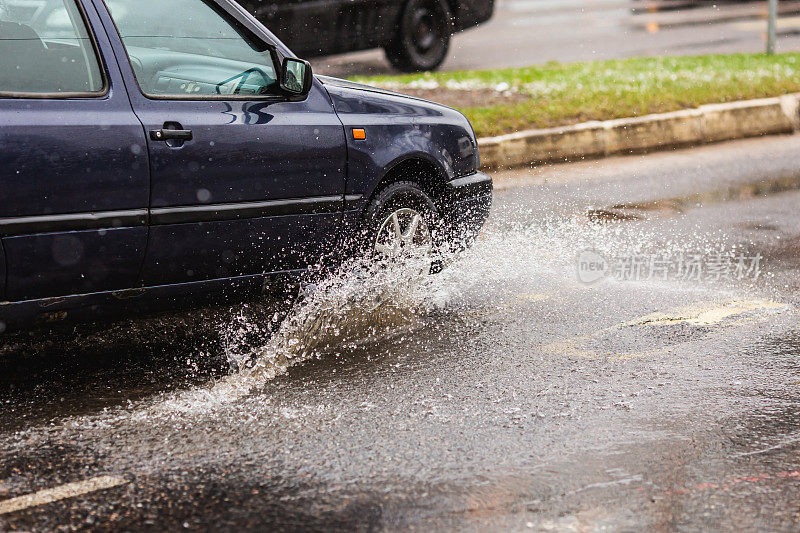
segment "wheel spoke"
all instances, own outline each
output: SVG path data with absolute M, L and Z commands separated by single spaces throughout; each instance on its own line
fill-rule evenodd
M 430 255 L 433 248 L 431 235 L 424 216 L 412 208 L 400 208 L 388 215 L 379 229 L 378 234 L 373 246 L 373 252 L 375 256 L 387 258 L 392 262 L 399 259 L 410 258 L 419 258 Z
M 403 235 L 398 217 L 396 212 L 392 214 L 392 225 L 393 223 L 395 237 L 399 240 L 402 240 Z
M 414 238 L 417 232 L 418 227 L 421 220 L 421 216 L 417 212 L 414 216 L 408 226 L 405 233 L 403 235 L 403 240 L 409 244 L 413 244 Z

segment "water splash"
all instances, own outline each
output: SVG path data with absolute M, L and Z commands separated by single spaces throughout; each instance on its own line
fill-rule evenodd
M 313 358 L 336 356 L 364 342 L 373 342 L 425 326 L 425 319 L 433 310 L 459 312 L 459 306 L 484 306 L 495 296 L 521 286 L 580 286 L 575 270 L 575 260 L 581 249 L 592 248 L 611 255 L 638 254 L 652 252 L 680 254 L 688 249 L 710 254 L 719 253 L 726 248 L 718 241 L 697 241 L 692 231 L 683 236 L 673 231 L 665 241 L 662 230 L 649 231 L 638 225 L 610 225 L 591 222 L 580 216 L 570 219 L 517 227 L 509 231 L 486 231 L 471 250 L 447 258 L 448 267 L 435 276 L 423 275 L 419 265 L 400 263 L 376 266 L 362 261 L 349 262 L 319 283 L 306 288 L 277 331 L 267 342 L 244 353 L 231 352 L 232 363 L 240 370 L 232 379 L 246 386 L 254 386 L 282 374 L 291 366 Z M 624 286 L 605 290 L 629 290 Z M 663 286 L 654 285 L 652 290 L 664 290 Z
M 441 313 L 457 315 L 503 307 L 502 298 L 521 294 L 586 290 L 576 274 L 576 258 L 583 249 L 590 248 L 612 256 L 653 252 L 678 254 L 687 250 L 711 254 L 730 249 L 720 234 L 701 234 L 695 227 L 649 228 L 635 222 L 598 223 L 581 216 L 532 224 L 529 214 L 521 213 L 517 223 L 506 219 L 502 227 L 488 227 L 470 250 L 447 258 L 448 267 L 436 275 L 423 275 L 419 266 L 402 263 L 376 265 L 361 261 L 348 262 L 316 284 L 306 286 L 285 314 L 277 313 L 265 324 L 251 321 L 245 314 L 228 327 L 236 332 L 230 338 L 227 354 L 234 371 L 207 386 L 170 395 L 135 415 L 145 420 L 155 415 L 154 407 L 163 415 L 185 412 L 212 414 L 216 410 L 245 398 L 293 366 L 312 359 L 342 356 L 367 343 L 380 343 L 403 335 L 410 336 L 434 325 Z M 741 295 L 747 287 L 719 284 L 712 286 L 674 282 L 616 282 L 609 280 L 593 287 L 612 298 L 631 291 L 644 294 L 681 293 L 687 298 L 707 297 L 720 298 Z M 254 333 L 263 339 L 260 343 L 238 341 Z
M 265 345 L 236 360 L 237 366 L 244 369 L 240 374 L 241 379 L 258 381 L 272 378 L 284 372 L 290 366 L 306 360 L 340 352 L 365 341 L 372 341 L 413 329 L 424 310 L 425 298 L 429 291 L 431 280 L 423 268 L 419 268 L 420 258 L 412 258 L 407 261 L 375 265 L 360 261 L 349 262 L 321 282 L 304 288 L 293 310 Z

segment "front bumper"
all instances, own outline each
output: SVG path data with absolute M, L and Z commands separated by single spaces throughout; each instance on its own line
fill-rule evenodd
M 446 223 L 448 232 L 451 238 L 471 242 L 481 229 L 488 217 L 492 202 L 493 182 L 490 176 L 480 171 L 467 176 L 447 182 L 445 194 L 439 208 Z
M 493 185 L 492 178 L 488 175 L 479 171 L 470 175 L 452 180 L 447 183 L 447 196 L 453 200 L 489 196 L 490 203 L 493 189 Z

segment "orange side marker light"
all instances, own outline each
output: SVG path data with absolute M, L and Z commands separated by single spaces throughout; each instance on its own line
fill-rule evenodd
M 352 131 L 354 140 L 365 140 L 366 138 L 366 134 L 365 129 L 361 128 L 354 128 Z

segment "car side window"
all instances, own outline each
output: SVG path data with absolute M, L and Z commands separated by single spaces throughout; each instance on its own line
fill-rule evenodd
M 96 53 L 85 22 L 75 0 L 0 0 L 0 94 L 10 93 L 16 96 L 67 95 L 101 93 L 105 83 Z
M 107 4 L 129 57 L 140 88 L 147 96 L 164 97 L 241 97 L 280 94 L 274 59 L 271 52 L 226 17 L 209 2 L 202 0 L 107 0 Z

